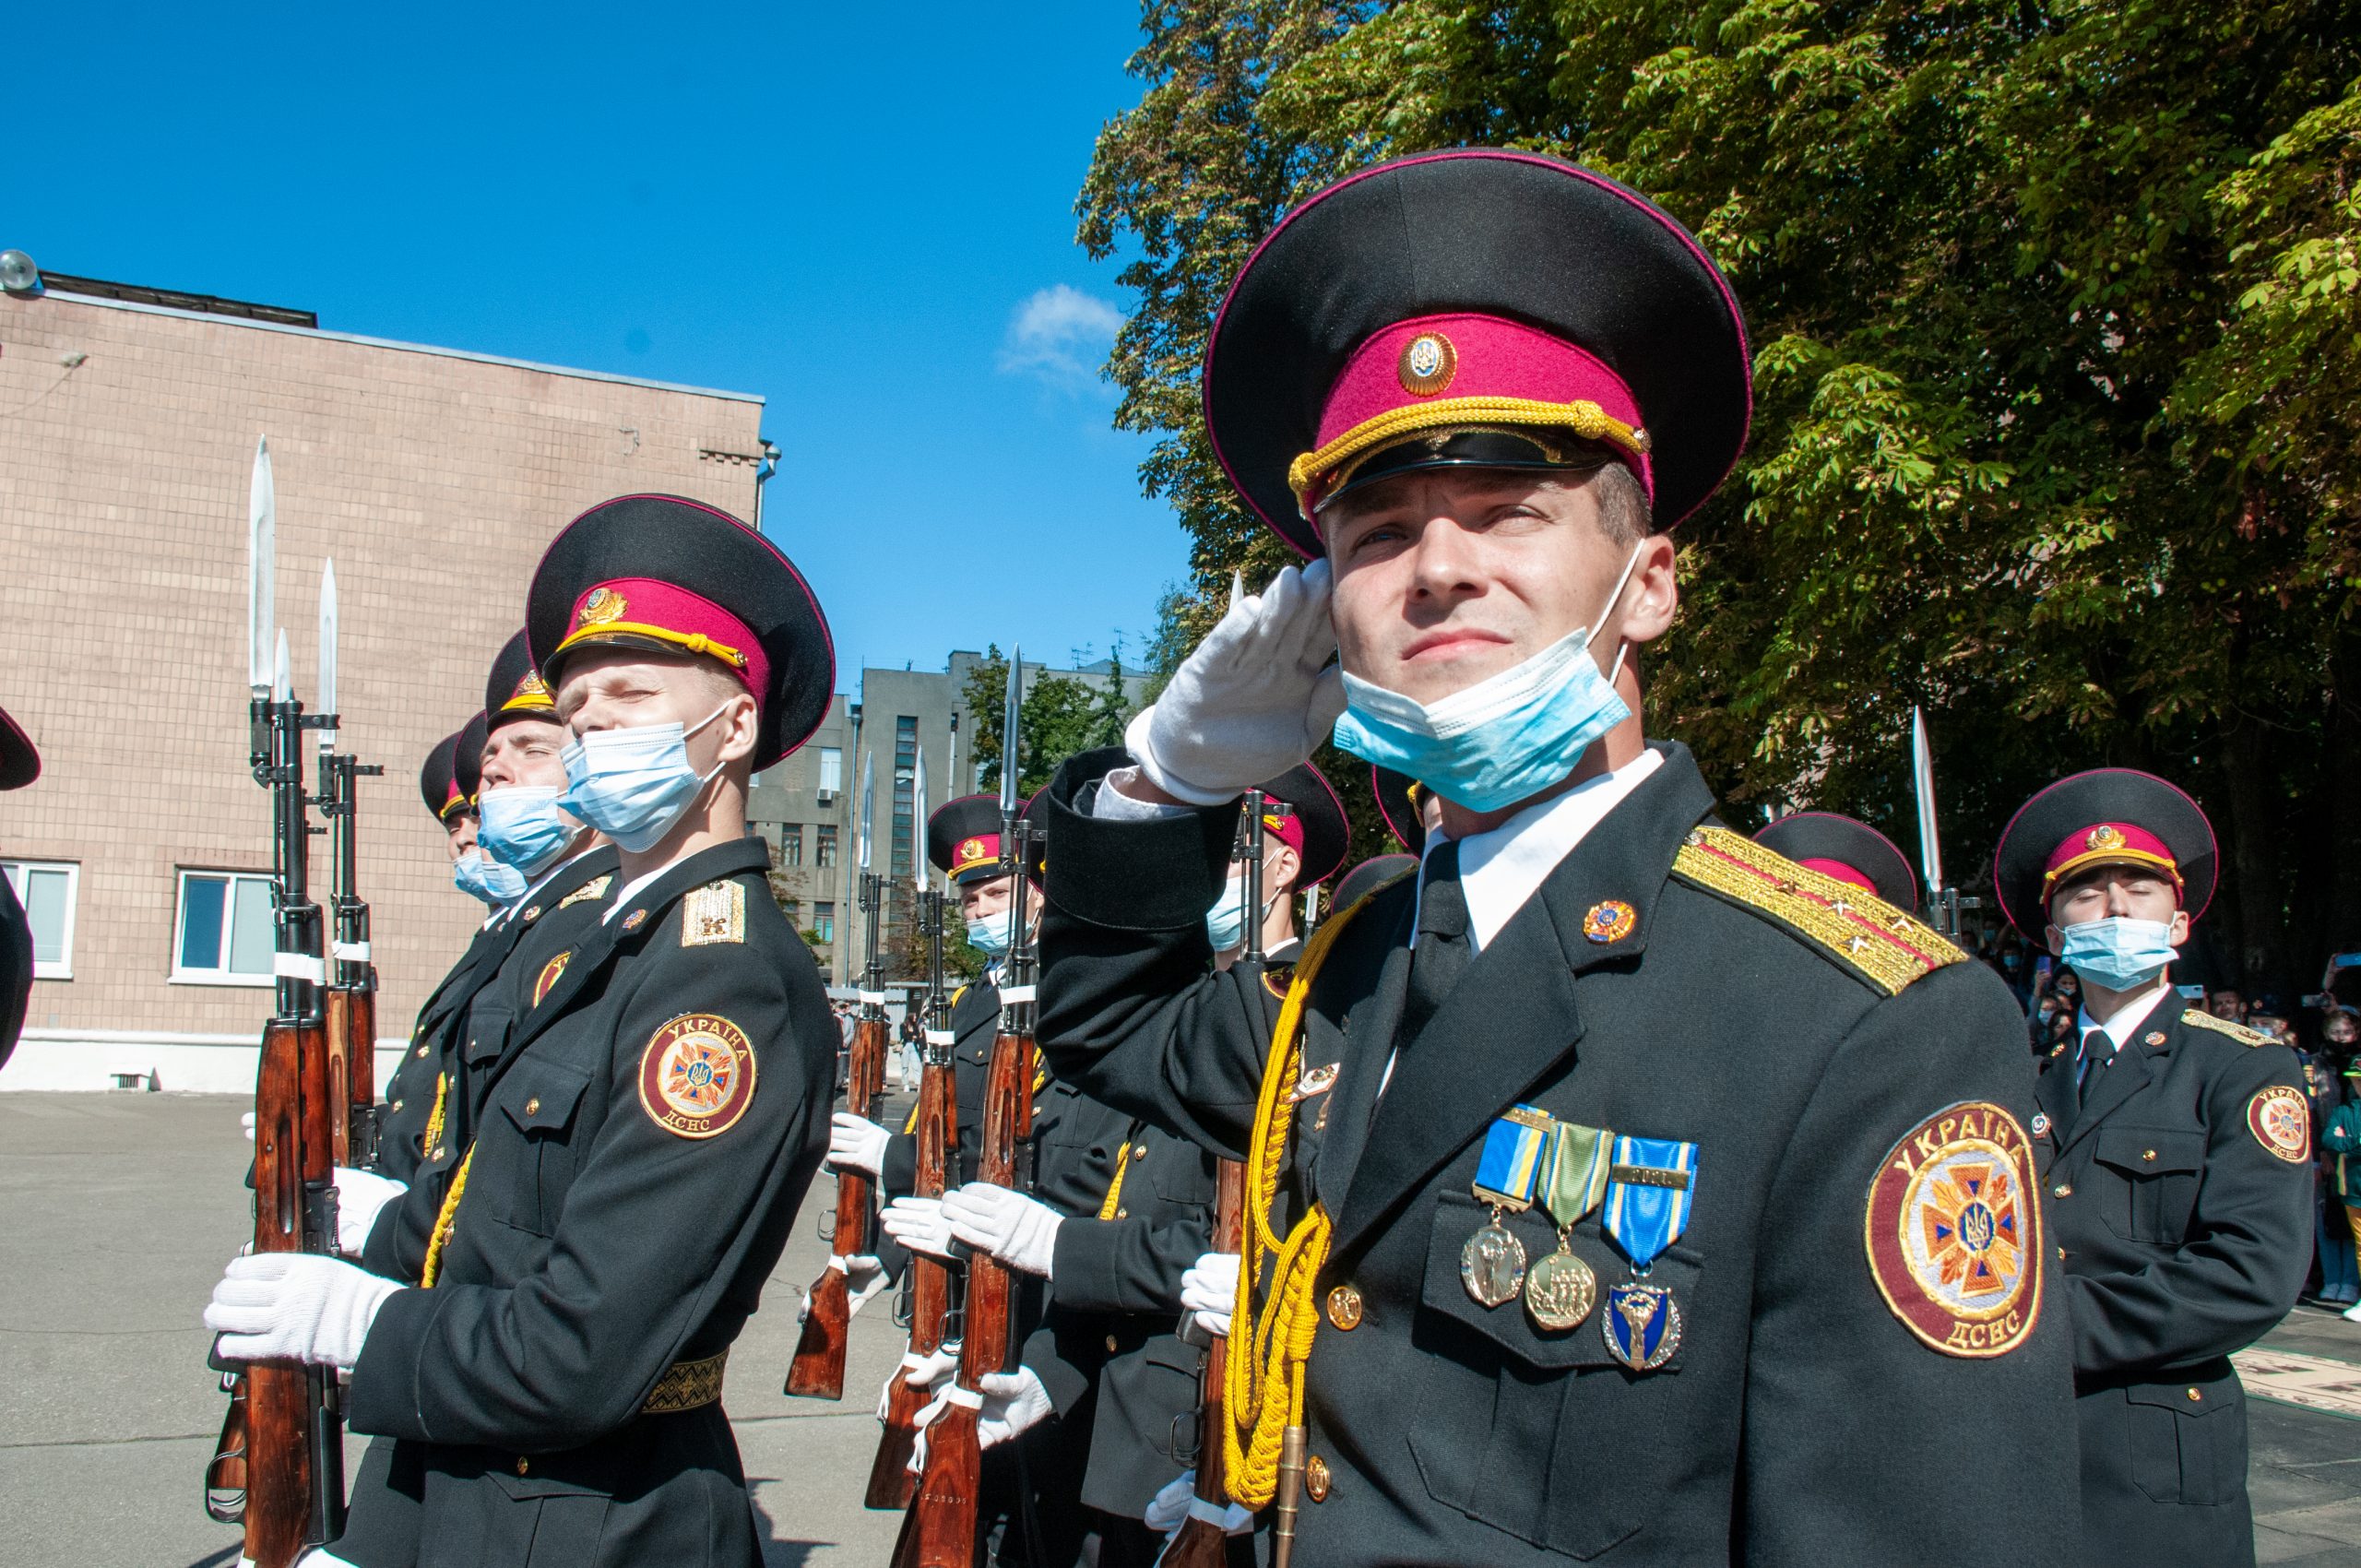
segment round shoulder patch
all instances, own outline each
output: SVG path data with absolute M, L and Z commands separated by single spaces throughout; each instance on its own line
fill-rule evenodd
M 2037 1320 L 2041 1293 L 2042 1224 L 2028 1139 L 2011 1112 L 1988 1102 L 1965 1102 L 1942 1110 L 1903 1135 L 1882 1160 L 1869 1194 L 1865 1232 L 1869 1263 L 1879 1289 L 1895 1316 L 1924 1344 L 1944 1354 L 1975 1358 L 1999 1357 L 2024 1342 Z
M 2268 1152 L 2291 1164 L 2308 1163 L 2312 1150 L 2309 1110 L 2300 1092 L 2287 1086 L 2272 1085 L 2258 1092 L 2248 1102 L 2247 1117 L 2250 1131 Z
M 657 1030 L 645 1050 L 639 1072 L 639 1091 L 644 1109 L 658 1124 L 682 1137 L 703 1139 L 724 1133 L 742 1117 L 755 1093 L 756 1062 L 747 1037 L 734 1023 L 717 1015 L 694 1013 L 679 1016 Z

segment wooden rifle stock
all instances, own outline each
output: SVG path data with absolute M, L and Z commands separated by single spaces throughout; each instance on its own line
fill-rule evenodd
M 831 1263 L 808 1292 L 809 1309 L 784 1389 L 787 1395 L 836 1400 L 842 1398 L 851 1309 L 848 1272 Z M 838 1173 L 831 1251 L 835 1257 L 848 1259 L 873 1253 L 873 1182 L 866 1172 L 848 1169 Z M 872 1116 L 875 1099 L 882 1092 L 887 1028 L 882 1016 L 861 1018 L 855 1025 L 848 1059 L 847 1111 L 866 1120 Z
M 353 1104 L 351 1065 L 351 993 L 341 988 L 329 988 L 324 995 L 324 1030 L 326 1099 L 329 1102 L 326 1124 L 332 1164 L 338 1166 L 353 1165 L 350 1145 L 350 1109 Z
M 1216 1511 L 1224 1511 L 1232 1501 L 1227 1490 L 1225 1467 L 1228 1416 L 1225 1399 L 1228 1339 L 1216 1337 L 1206 1350 L 1203 1374 L 1194 1496 Z M 1229 1538 L 1221 1525 L 1192 1512 L 1158 1557 L 1159 1568 L 1219 1568 L 1227 1562 Z M 1218 1161 L 1214 1245 L 1216 1251 L 1240 1252 L 1244 1179 L 1243 1162 Z
M 918 1414 L 929 1401 L 928 1390 L 912 1387 L 899 1372 L 889 1384 L 883 1432 L 865 1495 L 865 1506 L 874 1509 L 897 1509 L 908 1506 L 919 1483 L 908 1467 L 915 1449 Z M 947 1186 L 947 1167 L 956 1149 L 957 1098 L 953 1067 L 947 1059 L 938 1063 L 931 1055 L 922 1071 L 916 1123 L 916 1164 L 913 1196 L 940 1197 Z M 950 1309 L 950 1265 L 915 1252 L 910 1256 L 911 1317 L 908 1353 L 912 1358 L 931 1356 L 943 1345 Z
M 895 1568 L 971 1568 L 978 1528 L 982 1459 L 979 1426 L 982 1378 L 1007 1372 L 1014 1352 L 1014 1272 L 989 1253 L 978 1252 L 969 1258 L 963 1337 L 955 1385 L 962 1395 L 950 1400 L 927 1431 L 927 1456 L 916 1496 L 906 1517 L 894 1559 Z M 1030 1135 L 1035 1045 L 1026 1035 L 1003 1031 L 996 1036 L 982 1115 L 979 1179 L 1005 1188 L 1016 1185 L 1017 1149 Z

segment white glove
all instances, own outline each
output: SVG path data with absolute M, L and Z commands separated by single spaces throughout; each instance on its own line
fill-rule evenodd
M 860 1255 L 846 1258 L 831 1255 L 827 1266 L 847 1274 L 849 1304 L 848 1316 L 856 1315 L 864 1304 L 884 1288 L 888 1282 L 882 1260 L 874 1255 Z M 799 1305 L 798 1324 L 807 1321 L 811 1309 L 811 1296 L 807 1292 Z
M 918 1417 L 919 1434 L 908 1467 L 914 1473 L 922 1472 L 926 1456 L 928 1431 L 934 1420 L 953 1403 L 971 1403 L 980 1396 L 978 1421 L 979 1444 L 987 1448 L 1014 1438 L 1053 1414 L 1054 1407 L 1043 1384 L 1033 1369 L 1021 1367 L 1014 1372 L 988 1374 L 981 1378 L 977 1394 L 968 1394 L 955 1384 L 947 1384 Z
M 257 1120 L 255 1111 L 248 1111 L 241 1114 L 241 1124 L 245 1140 L 253 1144 L 255 1140 Z
M 1226 1338 L 1229 1333 L 1240 1265 L 1240 1254 L 1229 1253 L 1210 1253 L 1200 1256 L 1182 1275 L 1180 1299 L 1183 1309 L 1192 1314 L 1195 1325 L 1208 1335 Z
M 956 1240 L 979 1251 L 987 1252 L 1013 1269 L 1047 1278 L 1051 1276 L 1056 1233 L 1066 1218 L 1051 1207 L 1003 1187 L 977 1181 L 944 1194 L 941 1211 Z
M 1287 566 L 1260 596 L 1246 597 L 1234 581 L 1231 603 L 1221 621 L 1173 674 L 1157 702 L 1130 721 L 1124 740 L 1145 778 L 1177 799 L 1203 806 L 1217 805 L 1306 760 L 1331 731 L 1347 705 L 1330 609 L 1331 566 L 1324 557 L 1300 568 Z
M 219 1347 L 222 1358 L 234 1360 L 292 1360 L 350 1370 L 357 1361 L 369 1328 L 384 1301 L 402 1287 L 338 1260 L 307 1253 L 275 1253 L 238 1258 L 230 1263 L 202 1317 L 207 1327 L 223 1336 Z
M 825 1163 L 831 1170 L 856 1170 L 874 1179 L 880 1175 L 891 1135 L 884 1128 L 868 1119 L 843 1111 L 833 1112 Z
M 408 1192 L 408 1184 L 356 1169 L 336 1167 L 332 1171 L 338 1200 L 338 1251 L 355 1259 L 361 1255 L 374 1221 L 384 1207 Z
M 314 1547 L 296 1561 L 295 1568 L 357 1568 L 346 1560 L 329 1553 L 325 1548 Z
M 1144 1524 L 1170 1538 L 1192 1514 L 1203 1511 L 1209 1519 L 1217 1514 L 1220 1525 L 1227 1535 L 1243 1535 L 1252 1528 L 1253 1514 L 1233 1502 L 1216 1509 L 1194 1497 L 1195 1470 L 1192 1468 L 1160 1489 L 1143 1514 Z
M 913 1357 L 906 1352 L 901 1362 L 889 1376 L 882 1387 L 877 1408 L 877 1418 L 881 1422 L 886 1419 L 893 1389 L 897 1383 L 906 1383 L 913 1388 L 931 1391 L 955 1372 L 960 1354 L 959 1343 L 952 1342 L 923 1357 Z M 931 1406 L 921 1409 L 919 1420 L 932 1419 L 927 1413 Z
M 943 1259 L 950 1258 L 953 1237 L 949 1223 L 943 1215 L 942 1199 L 906 1196 L 892 1200 L 881 1213 L 881 1225 L 893 1239 L 906 1249 Z

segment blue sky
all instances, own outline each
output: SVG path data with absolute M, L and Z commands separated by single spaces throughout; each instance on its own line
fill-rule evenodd
M 1113 394 L 1094 374 L 1123 304 L 1112 274 L 1073 244 L 1073 206 L 1098 127 L 1141 92 L 1121 68 L 1138 39 L 1135 4 L 955 6 L 115 6 L 100 15 L 45 7 L 11 24 L 11 119 L 21 143 L 0 167 L 0 239 L 53 269 L 314 309 L 326 328 L 765 395 L 765 432 L 789 454 L 767 491 L 765 525 L 813 581 L 836 630 L 843 685 L 860 665 L 938 667 L 950 648 L 1016 640 L 1040 657 L 1145 637 L 1162 586 L 1186 576 L 1186 542 L 1168 510 L 1137 492 L 1144 439 L 1112 431 Z

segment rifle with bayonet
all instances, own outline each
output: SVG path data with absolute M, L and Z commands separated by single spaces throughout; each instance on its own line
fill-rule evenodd
M 1201 1375 L 1193 1490 L 1196 1503 L 1158 1557 L 1159 1568 L 1219 1568 L 1228 1562 L 1228 1539 L 1224 1518 L 1231 1501 L 1226 1480 L 1228 1339 L 1216 1336 L 1206 1348 Z M 1252 790 L 1243 798 L 1240 834 L 1247 916 L 1246 946 L 1234 967 L 1245 971 L 1237 983 L 1259 992 L 1266 957 L 1262 913 L 1267 821 L 1289 813 L 1291 806 Z M 1243 1161 L 1217 1160 L 1213 1250 L 1236 1253 L 1242 1250 Z M 1252 1325 L 1233 1323 L 1233 1332 L 1250 1329 Z M 1292 1546 L 1292 1515 L 1288 1516 L 1288 1547 Z
M 911 1503 L 919 1482 L 908 1468 L 915 1452 L 919 1415 L 931 1397 L 929 1387 L 911 1384 L 908 1373 L 940 1351 L 951 1337 L 953 1275 L 948 1262 L 913 1251 L 908 1275 L 909 1339 L 900 1371 L 889 1381 L 883 1416 L 884 1430 L 865 1494 L 865 1505 L 873 1509 L 905 1508 Z M 915 1123 L 914 1196 L 939 1198 L 951 1183 L 948 1165 L 957 1158 L 957 1098 L 943 979 L 943 898 L 931 887 L 925 855 L 914 846 L 914 907 L 928 950 L 927 989 L 923 1004 L 923 1065 Z M 927 813 L 923 754 L 915 767 L 914 818 L 922 836 Z
M 1928 921 L 1943 935 L 1955 941 L 1962 935 L 1961 911 L 1983 907 L 1981 897 L 1963 896 L 1957 888 L 1944 884 L 1938 827 L 1931 751 L 1927 730 L 1920 709 L 1913 706 L 1912 769 Z
M 1021 1349 L 1014 1271 L 990 1253 L 978 1251 L 968 1256 L 960 1356 L 952 1390 L 928 1430 L 925 1466 L 895 1551 L 895 1568 L 970 1568 L 979 1529 L 982 1464 L 979 1425 L 983 1379 L 1015 1370 Z M 1030 1186 L 1029 1156 L 1036 1056 L 1034 1031 L 1034 951 L 1028 918 L 1031 825 L 1021 816 L 1017 792 L 1021 652 L 1011 649 L 1001 765 L 1001 873 L 1009 879 L 1010 959 L 982 1109 L 978 1178 L 981 1182 L 1021 1192 Z
M 787 1395 L 837 1399 L 842 1397 L 851 1308 L 848 1277 L 850 1259 L 875 1254 L 874 1183 L 866 1171 L 849 1168 L 838 1172 L 828 1264 L 808 1295 L 809 1310 L 785 1386 Z M 853 1032 L 848 1061 L 847 1111 L 853 1115 L 872 1119 L 877 1099 L 883 1092 L 888 1038 L 878 931 L 884 878 L 872 873 L 872 834 L 873 816 L 873 757 L 865 761 L 858 857 L 860 906 L 864 918 L 867 961 L 860 993 L 860 1010 Z
M 349 752 L 338 751 L 337 683 L 338 604 L 333 562 L 324 564 L 320 608 L 319 704 L 326 722 L 320 732 L 321 814 L 329 821 L 333 885 L 330 982 L 324 1000 L 333 1164 L 367 1170 L 375 1166 L 380 1110 L 375 1102 L 374 1064 L 376 977 L 372 954 L 369 905 L 359 896 L 357 882 L 357 779 L 384 775 L 383 766 L 363 764 Z
M 257 449 L 250 521 L 249 637 L 250 766 L 274 803 L 275 1013 L 264 1029 L 257 1077 L 254 1169 L 255 1253 L 304 1251 L 333 1255 L 338 1242 L 332 1115 L 325 1017 L 326 965 L 322 912 L 309 896 L 310 797 L 304 790 L 303 731 L 334 728 L 332 716 L 307 716 L 294 696 L 284 631 L 268 649 L 276 513 L 266 444 Z M 335 1372 L 290 1360 L 257 1360 L 229 1371 L 230 1410 L 205 1479 L 207 1510 L 217 1521 L 244 1525 L 243 1557 L 260 1568 L 288 1568 L 309 1545 L 323 1544 L 342 1533 L 345 1498 L 340 1405 Z

